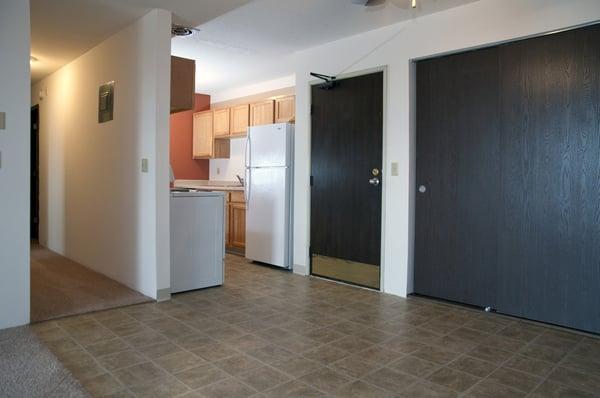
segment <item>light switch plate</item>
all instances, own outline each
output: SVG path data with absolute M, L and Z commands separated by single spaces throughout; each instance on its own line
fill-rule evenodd
M 0 130 L 5 130 L 6 128 L 6 116 L 5 112 L 0 112 Z
M 147 173 L 148 171 L 148 159 L 144 158 L 143 158 L 141 162 L 141 170 L 142 172 Z
M 391 175 L 394 176 L 398 176 L 399 174 L 398 166 L 398 162 L 392 162 L 391 165 Z

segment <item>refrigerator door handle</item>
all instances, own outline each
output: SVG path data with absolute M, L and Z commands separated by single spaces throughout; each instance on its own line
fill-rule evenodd
M 250 135 L 248 135 L 245 144 L 245 164 L 246 168 L 251 167 L 251 140 Z
M 250 182 L 250 178 L 251 170 L 248 166 L 245 169 L 245 173 L 244 194 L 244 198 L 246 205 L 247 210 L 249 207 L 249 198 Z
M 245 145 L 245 161 L 246 165 L 245 169 L 244 193 L 244 197 L 246 204 L 246 208 L 249 209 L 249 204 L 251 184 L 251 171 L 250 167 L 251 163 L 251 141 L 249 133 L 248 134 Z
M 251 182 L 252 168 L 248 167 L 250 168 L 247 168 L 248 174 L 248 178 L 247 191 L 246 206 L 246 210 L 249 210 L 250 208 L 251 194 Z

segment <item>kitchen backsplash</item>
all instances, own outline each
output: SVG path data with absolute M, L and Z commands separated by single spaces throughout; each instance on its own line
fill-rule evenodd
M 246 137 L 241 138 L 231 139 L 230 154 L 230 159 L 211 159 L 209 162 L 209 170 L 210 180 L 232 181 L 236 180 L 236 174 L 237 174 L 244 178 L 245 168 L 245 153 Z

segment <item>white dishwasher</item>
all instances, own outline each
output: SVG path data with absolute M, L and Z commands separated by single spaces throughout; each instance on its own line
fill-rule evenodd
M 224 243 L 224 210 L 225 200 L 223 192 L 171 192 L 170 204 L 171 264 L 171 293 L 175 293 L 209 287 L 223 284 L 225 248 Z

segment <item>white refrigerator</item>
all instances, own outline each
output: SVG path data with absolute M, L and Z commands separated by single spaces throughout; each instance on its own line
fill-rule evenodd
M 245 175 L 246 223 L 246 240 L 245 255 L 247 259 L 290 269 L 292 268 L 292 219 L 293 143 L 294 125 L 285 123 L 271 125 L 255 126 L 249 128 L 246 144 Z

